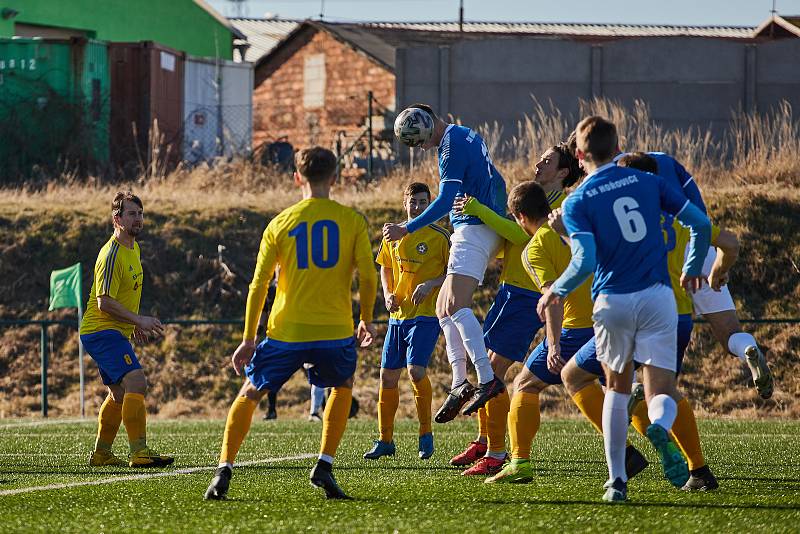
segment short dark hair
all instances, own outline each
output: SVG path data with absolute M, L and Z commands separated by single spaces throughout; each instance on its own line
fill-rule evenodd
M 521 214 L 533 219 L 541 219 L 547 217 L 551 210 L 545 193 L 542 187 L 533 181 L 526 181 L 515 186 L 511 191 L 508 198 L 508 208 L 511 213 L 516 216 Z
M 419 193 L 426 193 L 430 201 L 431 197 L 431 192 L 429 187 L 427 184 L 420 182 L 412 182 L 404 189 L 403 196 L 404 200 L 413 196 Z
M 300 150 L 295 154 L 295 164 L 298 172 L 311 183 L 320 183 L 331 178 L 336 171 L 337 163 L 336 156 L 330 150 L 317 146 Z
M 124 203 L 126 200 L 134 203 L 139 206 L 140 209 L 143 209 L 143 204 L 140 198 L 131 191 L 130 190 L 122 192 L 124 191 L 117 192 L 112 202 L 112 216 L 121 216 L 124 209 Z
M 430 105 L 421 103 L 416 103 L 409 106 L 407 107 L 410 108 L 417 108 L 427 112 L 427 113 L 431 115 L 432 119 L 435 121 L 437 118 L 437 116 Z
M 613 123 L 599 116 L 592 116 L 582 119 L 575 128 L 577 148 L 586 154 L 589 160 L 595 162 L 610 160 L 616 153 L 618 146 L 618 139 L 616 127 Z
M 558 169 L 568 169 L 569 173 L 561 182 L 562 188 L 567 188 L 573 185 L 585 174 L 573 152 L 569 147 L 567 143 L 561 143 L 552 147 L 551 150 L 558 154 L 559 159 L 558 164 Z
M 628 153 L 621 157 L 617 162 L 618 166 L 632 168 L 653 174 L 658 174 L 658 164 L 656 159 L 644 152 L 634 152 L 632 153 Z

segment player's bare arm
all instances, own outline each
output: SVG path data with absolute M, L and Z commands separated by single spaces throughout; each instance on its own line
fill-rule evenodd
M 440 276 L 426 281 L 416 286 L 411 296 L 411 300 L 414 305 L 418 305 L 436 288 L 441 286 L 446 278 L 445 274 Z
M 160 336 L 164 334 L 164 328 L 160 321 L 155 317 L 139 315 L 130 311 L 113 298 L 107 295 L 99 295 L 97 299 L 98 308 L 104 313 L 110 315 L 115 319 L 132 324 L 143 333 L 149 336 Z
M 560 342 L 564 311 L 561 299 L 559 299 L 548 306 L 544 310 L 545 333 L 547 339 L 548 347 L 547 366 L 549 371 L 558 375 L 565 364 L 561 357 L 561 349 Z M 546 291 L 552 286 L 552 282 L 548 282 L 543 285 L 542 289 Z

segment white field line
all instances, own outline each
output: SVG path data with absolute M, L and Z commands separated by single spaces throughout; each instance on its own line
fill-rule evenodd
M 49 426 L 82 423 L 96 423 L 96 418 L 87 418 L 85 419 L 76 418 L 72 419 L 59 419 L 53 420 L 31 421 L 9 423 L 0 425 L 0 430 L 15 428 Z
M 5 490 L 0 491 L 0 496 L 14 495 L 39 491 L 55 490 L 66 489 L 75 487 L 100 485 L 121 482 L 143 480 L 157 478 L 161 478 L 207 471 L 213 471 L 218 468 L 215 466 L 206 466 L 202 467 L 197 467 L 181 469 L 172 471 L 124 476 L 88 481 L 54 484 L 43 486 L 28 487 Z M 270 458 L 241 462 L 235 465 L 240 467 L 244 466 L 295 460 L 309 459 L 317 456 L 316 454 L 308 453 L 283 457 Z

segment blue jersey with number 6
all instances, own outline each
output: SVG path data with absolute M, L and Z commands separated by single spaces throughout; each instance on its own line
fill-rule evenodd
M 636 292 L 658 283 L 671 287 L 667 266 L 667 252 L 661 225 L 662 211 L 677 216 L 689 201 L 661 177 L 611 163 L 597 169 L 563 203 L 563 222 L 569 235 L 591 234 L 595 240 L 597 261 L 592 288 L 593 299 L 600 293 L 621 294 Z
M 440 180 L 442 184 L 446 182 L 456 182 L 460 184 L 458 196 L 468 195 L 474 197 L 481 203 L 501 215 L 505 215 L 506 197 L 506 187 L 504 179 L 493 164 L 484 140 L 474 131 L 469 128 L 457 125 L 449 125 L 438 148 Z M 479 218 L 450 211 L 450 219 L 454 227 L 466 224 L 484 224 Z

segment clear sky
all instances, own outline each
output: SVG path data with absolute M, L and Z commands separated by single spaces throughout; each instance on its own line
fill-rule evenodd
M 473 21 L 595 22 L 602 23 L 632 23 L 698 25 L 732 25 L 755 26 L 770 16 L 773 0 L 530 0 L 464 0 L 465 20 Z M 318 18 L 323 5 L 326 20 L 337 21 L 434 21 L 457 20 L 459 0 L 246 0 L 240 8 L 242 15 L 259 18 L 268 13 L 278 15 L 282 18 Z M 800 15 L 800 0 L 775 0 L 777 13 L 787 15 Z M 236 16 L 235 0 L 208 0 L 221 13 L 228 16 Z

